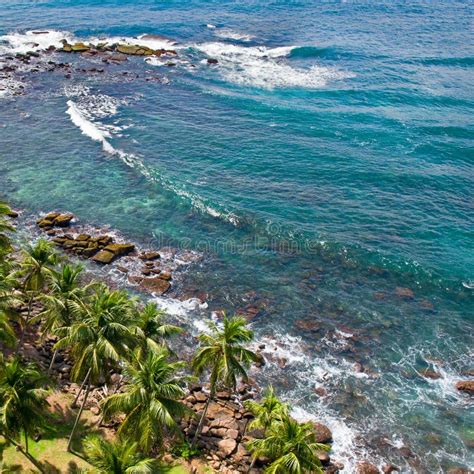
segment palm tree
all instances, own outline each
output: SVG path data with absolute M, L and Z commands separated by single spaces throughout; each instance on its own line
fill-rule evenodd
M 44 426 L 44 421 L 48 404 L 46 398 L 45 379 L 32 364 L 22 365 L 16 357 L 9 361 L 0 363 L 0 432 L 7 440 L 19 448 L 25 455 L 31 459 L 29 454 L 28 437 L 34 430 Z M 23 432 L 24 438 L 24 448 L 16 441 Z
M 213 322 L 209 322 L 210 333 L 199 335 L 200 345 L 193 359 L 192 364 L 194 370 L 199 375 L 208 370 L 210 371 L 210 393 L 203 411 L 194 436 L 193 445 L 195 445 L 202 428 L 209 405 L 215 394 L 220 384 L 235 390 L 239 376 L 246 382 L 248 378 L 247 371 L 252 361 L 258 360 L 256 354 L 243 346 L 253 340 L 253 332 L 246 327 L 247 322 L 243 317 L 235 316 L 228 318 L 224 313 L 222 328 Z
M 264 435 L 265 435 L 271 427 L 274 422 L 281 421 L 283 417 L 288 416 L 289 408 L 287 404 L 280 401 L 271 385 L 265 390 L 261 403 L 249 400 L 245 402 L 245 407 L 254 415 L 254 419 L 249 423 L 248 428 L 251 430 L 262 430 Z M 258 456 L 254 455 L 250 464 L 249 471 L 253 468 Z
M 0 266 L 0 342 L 2 342 L 8 346 L 13 346 L 16 341 L 16 335 L 10 323 L 11 319 L 18 316 L 15 308 L 19 300 L 15 292 L 15 288 L 18 284 L 11 270 L 10 262 L 5 262 L 5 264 Z
M 159 310 L 155 303 L 147 303 L 137 315 L 137 325 L 135 329 L 136 334 L 140 337 L 142 343 L 140 348 L 140 352 L 146 352 L 151 351 L 160 352 L 163 346 L 170 350 L 166 343 L 166 339 L 178 334 L 182 333 L 183 329 L 179 327 L 164 322 L 165 315 L 164 311 Z
M 91 385 L 107 375 L 109 370 L 121 360 L 135 343 L 135 338 L 131 331 L 133 320 L 134 301 L 130 299 L 125 291 L 121 290 L 111 291 L 104 285 L 99 285 L 89 300 L 81 302 L 81 315 L 69 326 L 61 327 L 56 331 L 60 338 L 53 348 L 58 349 L 70 348 L 74 361 L 71 373 L 72 380 L 77 381 L 82 380 L 82 385 L 73 404 L 74 407 L 85 386 L 86 391 L 69 439 L 68 450 L 70 450 L 73 437 L 87 400 Z
M 271 459 L 272 461 L 265 471 L 268 474 L 295 474 L 312 473 L 323 474 L 321 462 L 318 456 L 318 451 L 327 451 L 331 448 L 324 444 L 317 443 L 314 428 L 311 423 L 299 423 L 287 414 L 284 414 L 281 419 L 272 423 L 263 439 L 256 439 L 248 443 L 248 448 L 253 452 L 254 457 L 265 456 Z
M 123 412 L 126 416 L 117 432 L 137 441 L 141 450 L 147 454 L 156 445 L 161 446 L 164 430 L 177 430 L 176 418 L 182 416 L 186 411 L 185 405 L 179 401 L 186 395 L 185 389 L 187 378 L 176 373 L 184 368 L 184 362 L 168 362 L 168 352 L 164 347 L 157 351 L 150 351 L 141 359 L 137 358 L 132 362 L 127 364 L 124 369 L 125 378 L 130 382 L 125 386 L 125 392 L 111 395 L 102 402 L 104 417 Z
M 47 281 L 47 277 L 51 272 L 57 262 L 58 258 L 51 243 L 43 239 L 39 239 L 34 245 L 30 244 L 23 251 L 23 260 L 20 265 L 20 270 L 19 275 L 24 277 L 23 284 L 23 290 L 27 297 L 28 301 L 28 310 L 26 318 L 22 321 L 20 341 L 17 352 L 22 348 L 26 329 L 30 322 L 31 318 L 32 305 L 35 297 L 44 290 Z
M 9 237 L 9 233 L 14 232 L 14 227 L 9 223 L 7 218 L 12 212 L 9 206 L 5 203 L 0 201 L 0 257 L 3 257 L 8 254 L 11 250 L 11 242 Z
M 45 309 L 37 317 L 32 319 L 33 322 L 37 320 L 42 320 L 42 336 L 44 337 L 49 334 L 55 334 L 58 328 L 63 327 L 68 327 L 79 317 L 82 308 L 81 304 L 81 300 L 86 297 L 89 291 L 95 284 L 94 282 L 84 286 L 80 286 L 79 279 L 83 267 L 79 265 L 75 266 L 68 264 L 64 264 L 59 271 L 52 270 L 48 276 L 49 286 L 49 293 L 42 295 L 41 299 L 45 304 Z M 48 375 L 54 364 L 58 349 L 55 349 L 48 370 Z
M 114 442 L 109 442 L 98 436 L 88 436 L 84 442 L 84 451 L 88 460 L 100 473 L 107 474 L 144 474 L 148 473 L 152 474 L 160 471 L 156 460 L 149 458 L 145 458 L 139 454 L 137 443 L 126 439 L 119 439 Z

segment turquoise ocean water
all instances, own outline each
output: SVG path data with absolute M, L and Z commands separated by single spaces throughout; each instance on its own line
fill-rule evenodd
M 188 248 L 201 257 L 182 272 L 171 295 L 159 302 L 196 330 L 216 309 L 258 311 L 252 323 L 269 363 L 256 376 L 277 386 L 282 396 L 295 404 L 295 416 L 321 418 L 334 430 L 334 457 L 342 459 L 349 473 L 358 460 L 367 458 L 380 465 L 391 461 L 405 472 L 446 472 L 451 466 L 473 467 L 474 419 L 472 402 L 453 388 L 456 381 L 473 377 L 474 207 L 473 97 L 474 84 L 473 7 L 467 2 L 186 1 L 0 1 L 0 70 L 12 54 L 57 44 L 61 38 L 112 41 L 152 33 L 166 36 L 152 44 L 177 49 L 177 57 L 146 60 L 137 56 L 117 65 L 66 53 L 44 54 L 13 74 L 0 71 L 0 193 L 31 215 L 56 208 L 73 212 L 84 222 L 112 226 L 128 238 L 147 245 Z M 71 63 L 70 71 L 48 66 L 48 61 Z M 205 294 L 206 305 L 195 306 L 189 297 Z M 437 380 L 422 376 L 428 368 L 442 375 Z M 323 398 L 314 392 L 315 387 L 325 387 Z

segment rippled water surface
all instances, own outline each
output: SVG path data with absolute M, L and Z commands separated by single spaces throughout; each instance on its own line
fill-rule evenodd
M 474 48 L 472 42 L 473 6 L 468 2 L 426 2 L 414 5 L 403 2 L 219 2 L 83 1 L 19 2 L 4 0 L 0 6 L 0 69 L 11 63 L 10 55 L 60 44 L 61 39 L 110 42 L 126 41 L 177 50 L 177 56 L 156 58 L 129 57 L 125 62 L 109 64 L 96 57 L 44 52 L 14 73 L 0 72 L 0 193 L 32 214 L 57 208 L 75 213 L 84 222 L 112 227 L 142 244 L 190 248 L 202 257 L 187 268 L 171 296 L 159 302 L 197 331 L 213 311 L 223 308 L 254 316 L 252 324 L 269 363 L 256 374 L 261 381 L 271 380 L 295 407 L 296 416 L 321 418 L 334 429 L 334 453 L 351 473 L 357 460 L 367 458 L 380 465 L 391 461 L 405 472 L 444 472 L 455 466 L 473 467 L 473 403 L 454 389 L 455 381 L 472 377 L 474 227 L 473 162 Z M 199 295 L 207 300 L 207 308 L 179 301 Z M 162 34 L 166 39 L 136 39 L 143 34 Z M 53 67 L 47 62 L 70 63 L 70 68 Z M 426 378 L 426 370 L 437 372 L 439 379 Z

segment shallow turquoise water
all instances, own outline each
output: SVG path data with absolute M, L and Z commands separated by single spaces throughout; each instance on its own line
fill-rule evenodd
M 57 208 L 70 210 L 87 222 L 112 225 L 130 238 L 146 243 L 188 247 L 203 254 L 202 262 L 190 267 L 175 293 L 207 292 L 209 309 L 188 318 L 203 318 L 222 306 L 231 311 L 253 304 L 262 309 L 253 324 L 269 358 L 279 357 L 281 362 L 269 363 L 260 378 L 270 379 L 301 409 L 324 418 L 335 431 L 335 449 L 350 473 L 355 460 L 367 456 L 377 462 L 392 461 L 408 472 L 443 472 L 452 466 L 472 466 L 472 404 L 452 388 L 472 368 L 473 252 L 473 128 L 474 52 L 469 36 L 473 8 L 466 2 L 421 4 L 308 2 L 279 3 L 167 2 L 41 2 L 34 5 L 4 0 L 0 9 L 0 34 L 38 29 L 58 29 L 82 39 L 158 33 L 177 40 L 175 66 L 150 64 L 137 57 L 119 65 L 104 66 L 101 61 L 58 54 L 40 61 L 72 62 L 74 71 L 68 79 L 61 70 L 33 72 L 30 66 L 16 78 L 24 84 L 24 95 L 0 97 L 0 187 L 13 203 L 33 213 Z M 420 375 L 424 368 L 436 369 L 444 378 L 430 381 Z M 312 390 L 323 384 L 330 394 L 321 400 Z M 411 288 L 413 299 L 398 296 L 396 287 Z M 80 71 L 92 67 L 104 68 L 103 74 Z M 216 66 L 207 65 L 208 56 L 219 60 Z M 363 374 L 354 370 L 356 362 L 364 366 Z M 11 53 L 11 41 L 0 54 Z

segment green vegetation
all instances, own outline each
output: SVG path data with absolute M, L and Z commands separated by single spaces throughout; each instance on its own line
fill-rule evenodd
M 257 358 L 253 352 L 243 346 L 253 340 L 253 332 L 246 327 L 247 323 L 244 318 L 235 316 L 229 319 L 224 313 L 222 329 L 213 322 L 209 323 L 210 334 L 201 334 L 199 338 L 201 344 L 194 357 L 192 366 L 198 375 L 206 371 L 210 372 L 209 382 L 210 386 L 210 393 L 200 419 L 193 441 L 193 447 L 196 443 L 199 435 L 200 435 L 205 417 L 210 403 L 214 397 L 218 386 L 222 385 L 235 390 L 238 377 L 241 377 L 244 381 L 248 380 L 247 370 L 251 362 Z
M 166 315 L 153 304 L 143 305 L 124 290 L 112 290 L 102 283 L 83 281 L 83 267 L 64 262 L 48 241 L 40 239 L 13 254 L 11 212 L 6 204 L 0 203 L 0 373 L 0 461 L 12 471 L 38 472 L 165 473 L 179 474 L 187 472 L 182 466 L 168 466 L 161 459 L 167 450 L 185 460 L 199 455 L 196 445 L 210 404 L 220 389 L 235 391 L 239 380 L 248 381 L 248 367 L 258 358 L 248 347 L 254 336 L 243 317 L 224 315 L 221 323 L 209 322 L 209 332 L 199 335 L 199 344 L 190 367 L 198 377 L 207 375 L 210 390 L 192 441 L 186 438 L 180 428 L 181 418 L 195 414 L 183 402 L 189 381 L 194 379 L 186 370 L 186 365 L 170 348 L 170 338 L 181 333 L 183 329 L 166 323 Z M 260 403 L 247 401 L 246 407 L 254 416 L 247 429 L 262 431 L 264 437 L 248 443 L 253 456 L 252 467 L 259 456 L 270 460 L 267 471 L 271 473 L 321 472 L 317 452 L 328 448 L 315 442 L 311 425 L 298 423 L 289 416 L 289 407 L 280 401 L 270 386 Z M 58 381 L 50 378 L 60 354 L 73 360 L 69 380 L 82 385 L 75 397 L 53 389 Z M 33 363 L 28 348 L 38 348 L 52 337 L 56 340 L 46 374 Z M 104 385 L 106 396 L 97 407 L 99 422 L 86 408 L 91 388 Z M 118 392 L 109 394 L 107 388 L 112 373 L 120 373 L 125 384 Z M 102 420 L 113 421 L 112 428 L 100 429 Z

